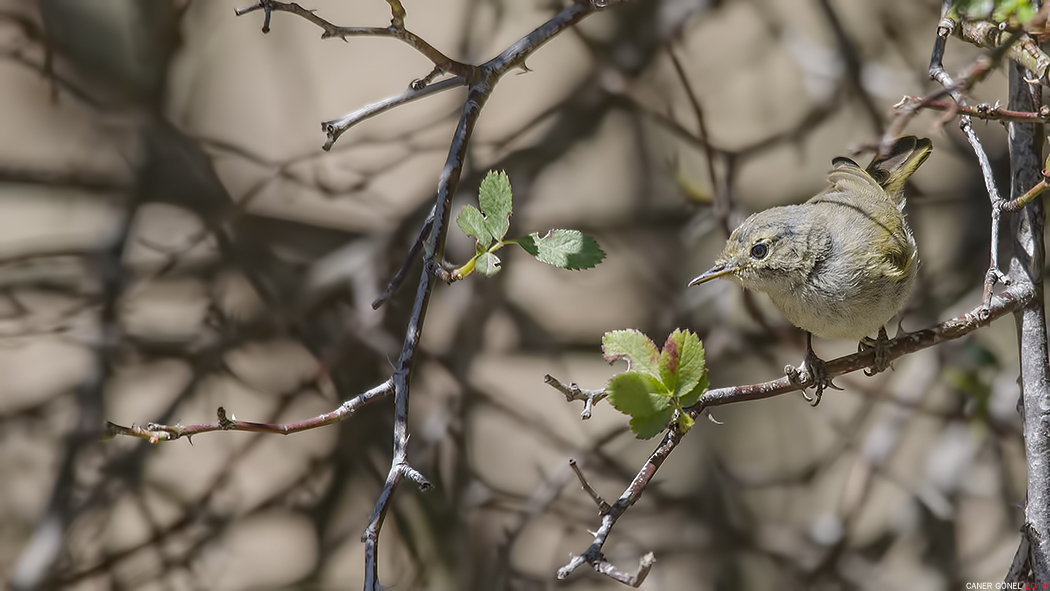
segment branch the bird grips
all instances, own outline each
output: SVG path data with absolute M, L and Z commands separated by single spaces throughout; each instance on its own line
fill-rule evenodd
M 880 359 L 879 350 L 888 340 L 883 326 L 906 304 L 915 281 L 918 264 L 917 248 L 903 211 L 905 182 L 932 153 L 931 141 L 907 135 L 896 140 L 887 156 L 875 159 L 864 169 L 847 157 L 835 158 L 827 179 L 830 186 L 803 204 L 775 207 L 753 214 L 733 231 L 712 268 L 690 281 L 691 287 L 723 276 L 749 289 L 764 292 L 792 324 L 818 337 L 858 339 L 862 348 L 876 348 L 875 372 L 885 370 L 889 362 Z M 816 402 L 825 388 L 832 385 L 808 341 L 804 365 L 816 389 Z M 799 371 L 789 366 L 787 373 L 798 385 L 804 381 Z M 878 331 L 878 340 L 867 338 Z

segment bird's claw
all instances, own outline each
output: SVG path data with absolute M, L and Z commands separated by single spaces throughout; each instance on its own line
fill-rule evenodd
M 828 388 L 841 391 L 842 389 L 833 383 L 832 378 L 827 375 L 826 363 L 816 355 L 809 347 L 800 369 L 790 365 L 785 367 L 785 373 L 792 384 L 802 390 L 804 398 L 815 407 L 820 403 L 824 390 Z M 806 391 L 807 383 L 815 388 L 812 398 Z
M 864 370 L 865 375 L 869 376 L 873 376 L 892 367 L 891 363 L 890 354 L 891 342 L 884 327 L 880 327 L 878 337 L 874 339 L 867 337 L 862 338 L 858 346 L 858 352 L 874 351 L 874 364 L 869 368 Z M 902 330 L 898 325 L 898 336 Z

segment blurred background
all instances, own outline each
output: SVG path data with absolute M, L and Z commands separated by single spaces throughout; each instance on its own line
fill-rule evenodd
M 327 154 L 319 124 L 401 91 L 433 67 L 404 43 L 382 38 L 320 39 L 320 29 L 293 14 L 274 14 L 271 33 L 261 34 L 263 14 L 233 15 L 247 0 L 0 0 L 0 578 L 21 589 L 355 589 L 364 579 L 360 539 L 390 464 L 392 399 L 374 403 L 340 424 L 289 437 L 223 432 L 154 446 L 129 438 L 99 441 L 105 424 L 213 422 L 218 405 L 242 420 L 283 423 L 315 416 L 388 379 L 401 346 L 419 264 L 396 297 L 377 312 L 370 307 L 404 259 L 430 207 L 464 93 L 455 90 L 388 112 L 345 133 Z M 412 381 L 409 461 L 436 485 L 428 494 L 402 484 L 381 534 L 380 575 L 394 589 L 618 589 L 622 586 L 583 568 L 559 583 L 554 571 L 589 545 L 598 513 L 566 465 L 574 457 L 599 493 L 614 500 L 657 444 L 626 433 L 627 419 L 602 402 L 587 422 L 542 376 L 599 389 L 614 372 L 601 358 L 600 338 L 608 330 L 637 327 L 659 342 L 675 327 L 691 328 L 704 339 L 712 387 L 772 380 L 804 356 L 804 338 L 766 300 L 725 281 L 687 290 L 686 282 L 710 266 L 731 229 L 753 210 L 803 201 L 821 189 L 832 157 L 853 154 L 879 138 L 900 98 L 932 91 L 926 71 L 940 13 L 936 0 L 649 0 L 612 8 L 561 34 L 500 82 L 480 119 L 453 212 L 474 201 L 485 171 L 507 170 L 515 191 L 511 237 L 556 227 L 579 228 L 597 239 L 609 257 L 594 270 L 568 272 L 507 252 L 502 273 L 435 288 Z M 647 551 L 658 559 L 642 589 L 953 589 L 972 581 L 1001 581 L 1019 541 L 1025 491 L 1014 326 L 1006 319 L 969 337 L 911 355 L 880 376 L 845 375 L 814 409 L 798 393 L 712 410 L 721 425 L 699 421 L 604 547 L 609 561 L 630 572 Z M 920 281 L 902 320 L 906 331 L 924 328 L 977 306 L 988 259 L 988 201 L 975 160 L 952 118 L 924 112 L 905 131 L 934 139 L 934 154 L 913 178 L 907 212 L 920 246 Z M 454 59 L 479 64 L 554 15 L 560 3 L 508 0 L 405 0 L 408 28 Z M 339 25 L 387 26 L 391 12 L 382 0 L 306 0 L 303 5 Z M 975 122 L 1008 193 L 1004 128 Z M 944 63 L 951 74 L 970 64 L 979 51 L 952 38 Z M 975 89 L 974 101 L 1007 102 L 1001 70 Z M 446 255 L 459 264 L 473 256 L 473 242 L 453 228 Z M 815 349 L 825 360 L 855 351 L 856 343 L 817 339 Z

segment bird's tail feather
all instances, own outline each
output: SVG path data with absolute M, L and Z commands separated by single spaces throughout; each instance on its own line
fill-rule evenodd
M 876 157 L 868 166 L 866 172 L 890 195 L 895 197 L 901 195 L 906 181 L 928 157 L 932 151 L 932 143 L 929 139 L 912 136 L 902 136 L 896 140 L 885 159 Z

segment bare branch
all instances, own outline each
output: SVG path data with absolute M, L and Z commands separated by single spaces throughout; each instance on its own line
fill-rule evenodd
M 337 119 L 323 122 L 321 127 L 328 137 L 323 147 L 324 151 L 329 151 L 339 136 L 355 125 L 398 106 L 453 88 L 466 85 L 466 80 L 460 76 L 443 80 L 417 89 L 414 84 L 399 95 L 387 98 L 373 103 Z
M 271 12 L 275 11 L 292 13 L 314 24 L 324 31 L 321 39 L 338 38 L 345 40 L 349 36 L 378 36 L 395 38 L 408 44 L 444 71 L 460 77 L 470 78 L 475 67 L 450 59 L 417 35 L 405 29 L 404 22 L 406 14 L 399 0 L 386 0 L 391 4 L 393 16 L 390 27 L 340 27 L 316 15 L 313 10 L 308 10 L 296 3 L 288 3 L 271 0 L 261 0 L 254 5 L 234 10 L 235 14 L 239 16 L 260 10 L 264 11 L 265 16 L 262 31 L 268 34 L 270 27 Z
M 145 439 L 152 443 L 175 440 L 184 437 L 188 438 L 203 433 L 219 431 L 244 431 L 288 435 L 337 423 L 353 415 L 358 409 L 391 393 L 393 385 L 391 379 L 386 382 L 345 402 L 334 411 L 292 423 L 279 424 L 238 421 L 234 415 L 228 415 L 222 406 L 217 409 L 217 422 L 184 426 L 179 424 L 169 425 L 150 423 L 143 427 L 136 426 L 126 427 L 107 421 L 106 438 L 122 435 Z

